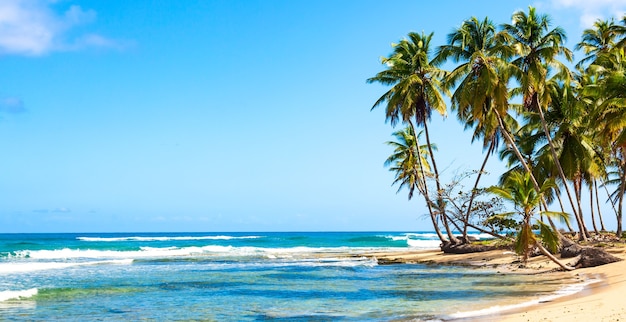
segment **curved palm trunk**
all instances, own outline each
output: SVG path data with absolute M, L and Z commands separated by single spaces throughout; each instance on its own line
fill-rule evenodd
M 598 214 L 599 219 L 601 227 L 601 232 L 605 232 L 606 231 L 603 220 L 600 204 L 599 194 L 597 180 L 594 180 L 594 187 L 596 199 L 596 203 Z
M 562 262 L 547 250 L 542 244 L 538 242 L 534 245 L 540 250 L 540 252 L 551 260 L 563 269 L 569 271 L 575 270 L 575 268 L 567 265 L 566 264 Z
M 496 115 L 501 129 L 501 133 L 504 135 L 505 139 L 512 149 L 525 170 L 529 175 L 536 191 L 539 192 L 541 189 L 534 175 L 516 145 L 508 130 L 504 124 L 504 122 L 500 114 L 497 110 L 494 110 Z M 549 220 L 551 226 L 561 241 L 565 238 L 556 227 L 552 221 L 553 220 Z M 545 200 L 541 195 L 541 203 L 545 209 L 549 209 Z
M 443 208 L 443 200 L 442 191 L 440 183 L 438 170 L 436 164 L 430 140 L 427 122 L 423 122 L 424 130 L 427 142 L 427 147 L 428 147 L 431 160 L 435 177 L 436 186 L 437 190 L 437 205 L 443 209 L 437 209 L 441 212 L 442 220 L 443 224 L 450 241 L 455 244 L 459 243 L 458 239 L 455 238 L 451 231 L 446 218 L 445 212 L 445 208 Z
M 442 243 L 448 242 L 447 241 L 440 230 L 436 219 L 436 215 L 432 207 L 426 182 L 426 177 L 425 172 L 422 165 L 421 160 L 418 160 L 419 171 L 420 171 L 423 188 L 423 195 L 425 199 L 427 206 L 435 232 Z M 420 146 L 419 141 L 416 134 L 414 126 L 412 122 L 408 122 L 413 131 L 417 148 L 418 155 L 418 159 L 421 159 L 420 152 Z
M 476 195 L 478 185 L 485 168 L 488 160 L 494 148 L 495 144 L 495 136 L 491 142 L 488 150 L 477 177 L 469 200 L 467 212 L 464 219 L 464 223 L 463 236 L 466 241 L 469 241 L 467 234 L 469 218 L 472 210 L 473 201 Z
M 544 132 L 547 139 L 554 162 L 557 167 L 560 176 L 563 181 L 564 186 L 569 200 L 572 207 L 572 211 L 578 223 L 579 228 L 581 237 L 582 240 L 586 240 L 588 236 L 588 232 L 584 229 L 584 225 L 582 221 L 582 214 L 576 210 L 576 206 L 572 198 L 567 181 L 560 163 L 549 131 L 545 119 L 539 100 L 536 92 L 533 96 L 532 103 L 535 104 L 539 114 Z

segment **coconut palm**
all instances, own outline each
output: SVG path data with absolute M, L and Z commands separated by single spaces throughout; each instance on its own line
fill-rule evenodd
M 419 145 L 419 139 L 421 132 L 416 135 L 411 125 L 401 130 L 394 132 L 393 135 L 396 139 L 395 141 L 388 141 L 387 144 L 394 148 L 393 153 L 389 156 L 385 162 L 385 166 L 390 166 L 389 170 L 395 172 L 395 179 L 393 184 L 399 184 L 398 193 L 403 188 L 408 189 L 408 197 L 410 201 L 413 197 L 416 189 L 425 199 L 436 234 L 442 242 L 446 241 L 438 226 L 436 218 L 433 212 L 425 177 L 432 176 L 428 159 L 428 151 L 427 147 L 423 145 Z
M 526 263 L 532 249 L 537 248 L 545 255 L 565 270 L 573 270 L 573 268 L 563 263 L 554 256 L 548 250 L 557 251 L 559 244 L 559 236 L 551 227 L 540 220 L 535 219 L 535 223 L 539 228 L 539 237 L 533 231 L 533 223 L 531 222 L 541 203 L 542 195 L 556 186 L 553 180 L 549 179 L 542 184 L 539 191 L 536 191 L 529 172 L 513 172 L 502 186 L 491 186 L 488 191 L 512 203 L 516 211 L 495 215 L 504 218 L 508 218 L 517 215 L 521 215 L 521 220 L 520 227 L 515 242 L 515 249 L 518 254 L 522 255 L 523 262 Z M 567 221 L 567 214 L 558 212 L 541 211 L 540 213 L 549 217 L 554 217 Z
M 507 116 L 507 121 L 513 123 L 513 118 L 508 117 L 508 92 L 506 79 L 499 74 L 506 65 L 506 59 L 508 48 L 500 45 L 496 38 L 496 27 L 488 18 L 481 20 L 473 17 L 463 22 L 461 26 L 448 35 L 448 44 L 439 47 L 435 61 L 442 62 L 449 60 L 459 64 L 445 79 L 445 86 L 450 89 L 456 87 L 451 99 L 452 105 L 452 110 L 457 112 L 457 118 L 464 124 L 466 129 L 473 128 L 472 142 L 478 139 L 483 139 L 483 148 L 487 150 L 485 158 L 478 173 L 465 215 L 464 222 L 463 236 L 467 238 L 467 226 L 478 184 L 487 162 L 489 156 L 495 152 L 500 142 L 500 128 L 498 120 L 499 115 Z M 500 114 L 495 111 L 496 108 L 500 110 Z
M 381 105 L 386 105 L 386 119 L 394 127 L 398 122 L 407 123 L 412 122 L 416 126 L 423 127 L 432 167 L 437 194 L 436 205 L 449 238 L 452 243 L 458 243 L 449 227 L 443 205 L 444 203 L 439 176 L 428 129 L 428 125 L 433 111 L 445 116 L 446 106 L 442 94 L 443 90 L 439 80 L 445 73 L 438 68 L 436 63 L 432 63 L 429 59 L 430 44 L 433 34 L 422 34 L 411 32 L 406 38 L 393 45 L 393 51 L 388 58 L 382 58 L 382 63 L 386 65 L 387 69 L 378 73 L 373 77 L 368 79 L 367 83 L 377 83 L 393 86 L 376 101 L 372 108 L 373 109 Z
M 598 19 L 594 24 L 592 28 L 584 29 L 581 42 L 576 45 L 575 50 L 582 50 L 587 56 L 582 59 L 577 63 L 576 67 L 582 67 L 582 65 L 589 62 L 593 63 L 598 56 L 607 52 L 615 46 L 618 35 L 618 28 L 613 19 L 605 20 Z
M 598 106 L 594 115 L 598 131 L 598 138 L 599 146 L 603 147 L 606 152 L 608 166 L 613 169 L 611 178 L 608 182 L 616 185 L 617 187 L 611 198 L 612 202 L 617 206 L 617 227 L 616 234 L 621 237 L 622 233 L 623 202 L 626 191 L 626 54 L 624 48 L 615 48 L 599 56 L 587 70 L 598 79 L 596 83 L 587 85 L 584 89 L 584 94 L 597 100 Z
M 560 177 L 563 181 L 566 192 L 581 233 L 581 239 L 586 240 L 586 235 L 582 223 L 582 218 L 578 212 L 561 166 L 553 143 L 551 134 L 546 123 L 543 110 L 550 102 L 549 92 L 546 88 L 550 71 L 555 69 L 562 78 L 569 79 L 569 70 L 556 58 L 560 55 L 564 56 L 568 61 L 572 61 L 572 52 L 564 46 L 566 35 L 564 30 L 560 26 L 550 30 L 550 18 L 546 15 L 539 15 L 533 7 L 529 7 L 528 15 L 522 11 L 515 12 L 512 17 L 512 24 L 503 24 L 502 28 L 505 33 L 505 39 L 516 52 L 516 57 L 511 63 L 517 67 L 515 76 L 520 86 L 513 91 L 514 94 L 521 95 L 523 100 L 523 106 L 528 110 L 538 113 L 554 161 Z

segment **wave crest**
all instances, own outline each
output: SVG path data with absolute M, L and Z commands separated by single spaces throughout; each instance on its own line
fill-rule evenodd
M 38 294 L 38 289 L 36 288 L 30 288 L 32 289 L 13 291 L 8 290 L 6 291 L 0 291 L 0 302 L 3 302 L 8 300 L 23 299 L 29 298 L 34 296 Z
M 133 241 L 180 241 L 203 240 L 222 240 L 245 239 L 254 239 L 263 238 L 263 236 L 237 236 L 219 235 L 217 236 L 139 236 L 117 237 L 76 237 L 77 241 L 78 240 L 89 242 L 110 242 Z

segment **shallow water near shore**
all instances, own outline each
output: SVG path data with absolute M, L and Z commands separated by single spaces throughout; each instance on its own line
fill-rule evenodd
M 523 299 L 551 296 L 565 284 L 576 282 L 564 276 L 542 275 L 502 275 L 493 270 L 416 264 L 378 265 L 375 259 L 363 257 L 363 253 L 374 251 L 401 251 L 433 248 L 437 242 L 431 233 L 362 232 L 334 233 L 174 233 L 64 234 L 0 234 L 0 316 L 9 320 L 51 320 L 60 319 L 72 321 L 95 320 L 111 321 L 126 320 L 169 320 L 240 321 L 245 320 L 324 321 L 437 320 L 464 316 L 454 314 L 487 308 L 496 303 L 515 303 Z

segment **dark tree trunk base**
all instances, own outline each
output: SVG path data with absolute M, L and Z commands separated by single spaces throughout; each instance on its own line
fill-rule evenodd
M 480 245 L 470 244 L 464 243 L 466 244 L 459 244 L 445 243 L 441 245 L 441 249 L 444 253 L 451 254 L 463 254 L 483 252 L 498 249 L 494 246 Z

